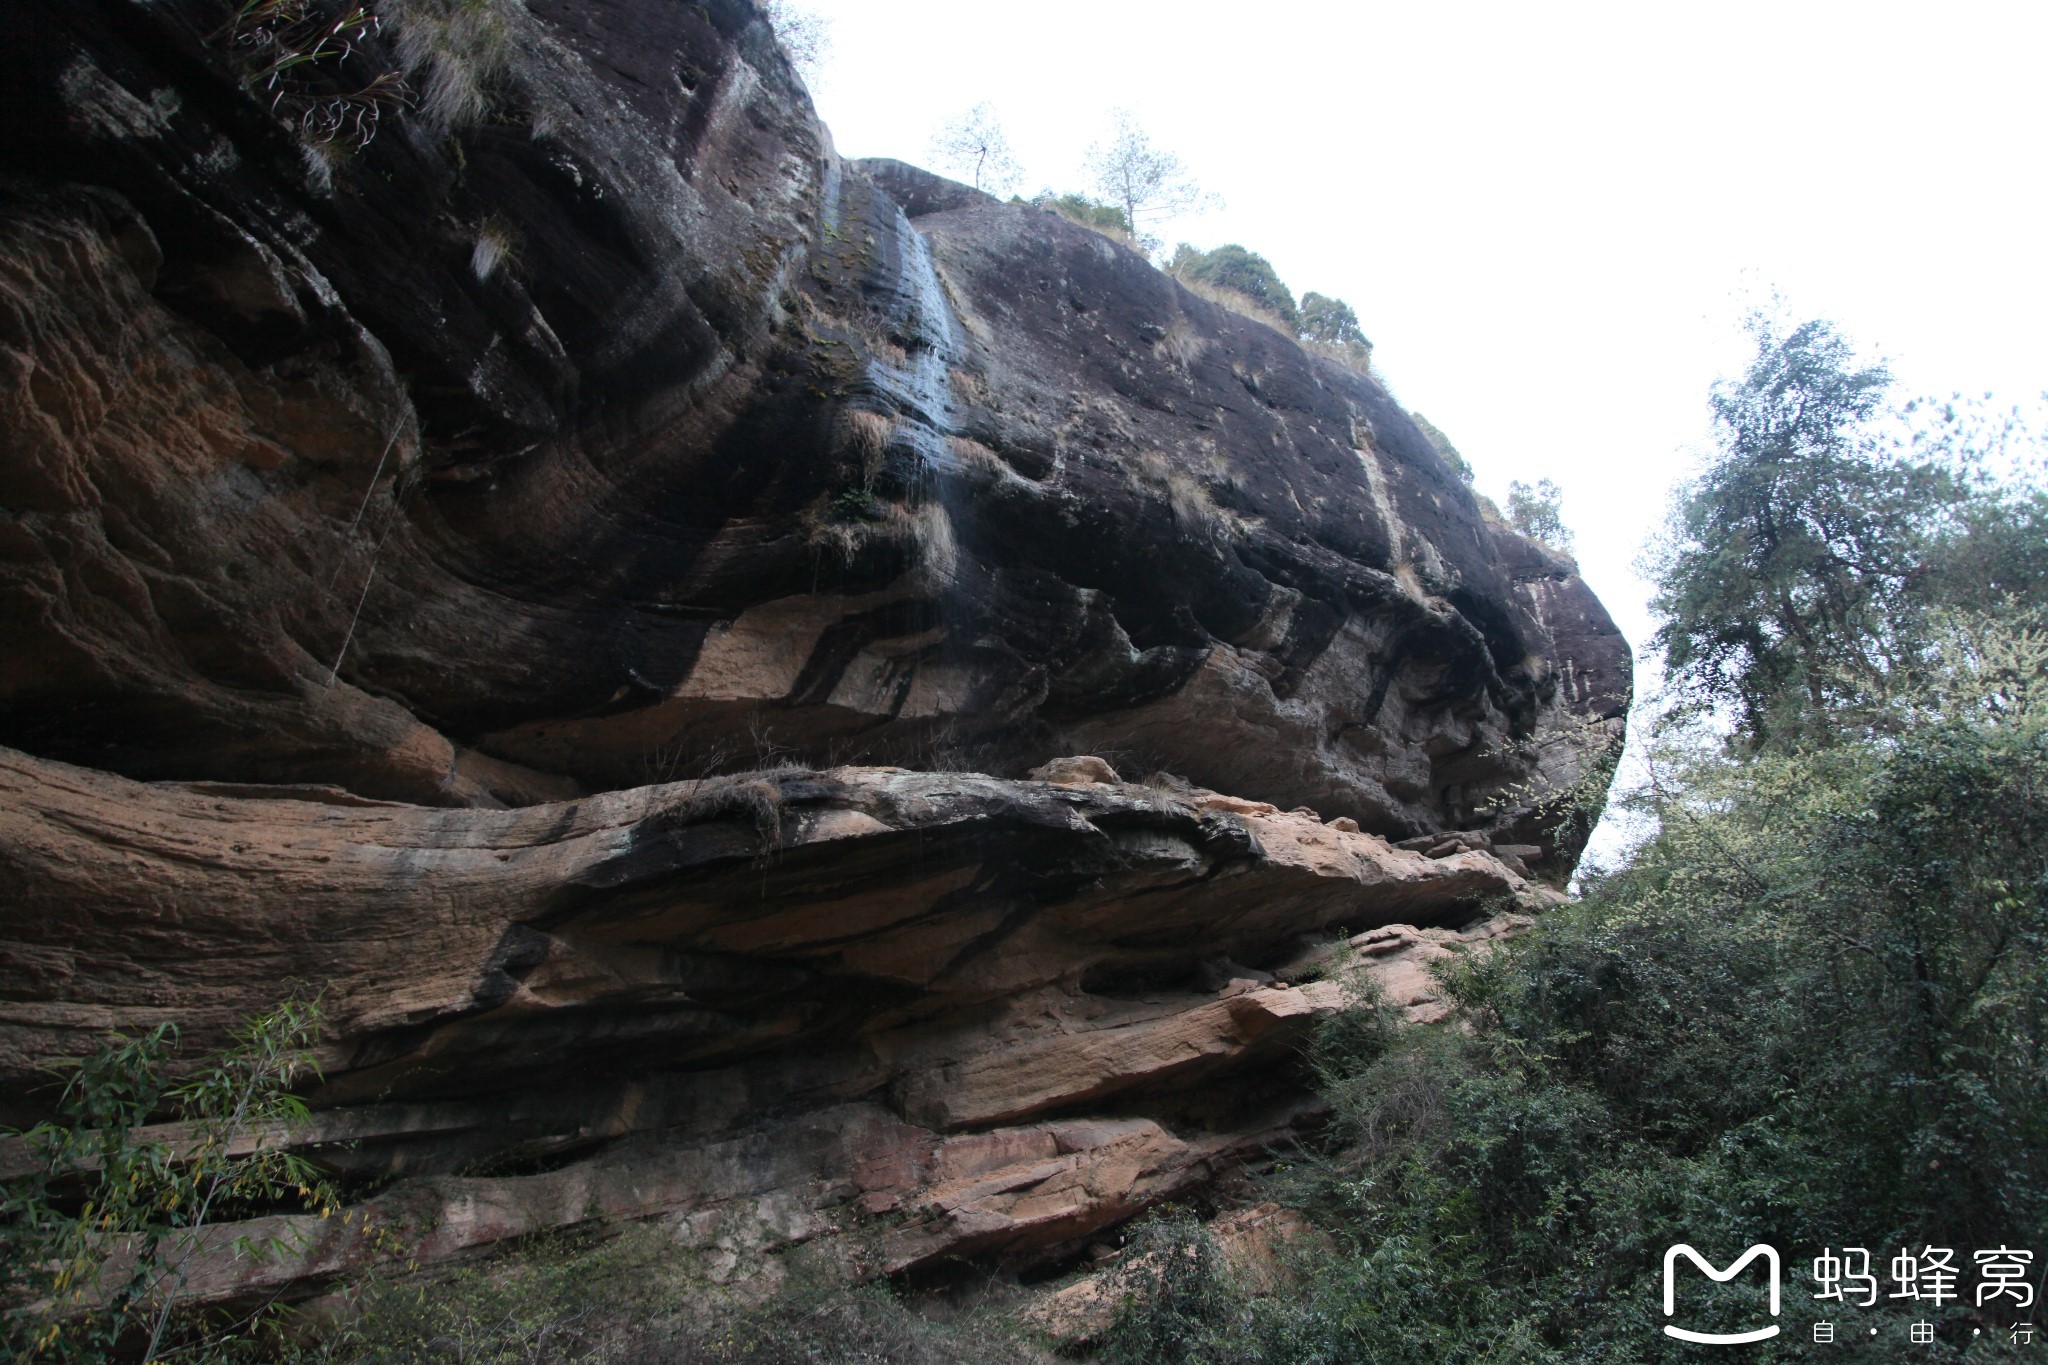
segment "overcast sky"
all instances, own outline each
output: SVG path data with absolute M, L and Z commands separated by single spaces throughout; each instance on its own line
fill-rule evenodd
M 1661 517 L 1669 490 L 1707 444 L 1706 389 L 1749 354 L 1740 316 L 1777 290 L 1797 317 L 1826 316 L 1916 392 L 1989 391 L 2020 401 L 2048 389 L 2048 161 L 2043 160 L 2048 4 L 1462 4 L 1053 0 L 987 7 L 950 0 L 808 0 L 830 23 L 830 44 L 812 89 L 841 153 L 928 163 L 932 131 L 982 100 L 994 104 L 1025 169 L 1024 190 L 1087 188 L 1083 157 L 1122 107 L 1225 202 L 1222 210 L 1160 229 L 1167 241 L 1238 242 L 1268 257 L 1296 292 L 1315 289 L 1352 302 L 1395 396 L 1442 427 L 1498 500 L 1510 479 L 1557 481 L 1584 573 L 1635 644 L 1648 637 L 1647 590 L 1630 566 Z

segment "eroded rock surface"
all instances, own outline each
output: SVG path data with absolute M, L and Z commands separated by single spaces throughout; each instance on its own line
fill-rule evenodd
M 0 779 L 0 1118 L 39 1114 L 38 1067 L 118 1030 L 176 1021 L 199 1049 L 300 981 L 321 991 L 327 1029 L 317 1131 L 292 1135 L 352 1180 L 391 1181 L 371 1210 L 429 1259 L 565 1223 L 664 1216 L 697 1242 L 744 1248 L 884 1224 L 882 1267 L 1061 1256 L 1151 1201 L 1209 1182 L 1304 1119 L 1294 1047 L 1367 971 L 1418 1021 L 1438 1013 L 1425 960 L 1482 947 L 1568 875 L 1585 828 L 1557 822 L 1559 795 L 1612 763 L 1628 699 L 1628 650 L 1570 563 L 1496 524 L 1377 383 L 1189 294 L 1122 245 L 898 163 L 841 161 L 763 20 L 746 0 L 500 3 L 381 0 L 381 30 L 266 85 L 221 0 L 23 0 L 0 11 L 9 135 L 0 155 Z M 223 1255 L 197 1282 L 220 1297 L 319 1277 L 372 1254 L 356 1226 L 311 1228 L 300 1255 L 258 1270 Z M 371 113 L 345 95 L 402 78 L 415 98 Z M 1326 981 L 1289 977 L 1311 949 L 1345 959 Z
M 887 1270 L 980 1252 L 1029 1260 L 1064 1248 L 1271 1145 L 1305 1112 L 1294 1053 L 1317 1019 L 1347 1005 L 1346 970 L 1378 970 L 1389 938 L 1456 944 L 1457 933 L 1386 926 L 1468 922 L 1490 905 L 1542 908 L 1554 897 L 1482 850 L 1435 858 L 1257 802 L 1118 782 L 1059 783 L 869 768 L 791 770 L 658 786 L 515 810 L 443 810 L 298 792 L 274 799 L 144 783 L 0 751 L 0 864 L 11 902 L 0 949 L 11 989 L 0 1022 L 0 1085 L 17 1119 L 35 1110 L 39 1065 L 83 1050 L 101 1034 L 175 1019 L 199 1048 L 272 1001 L 284 982 L 319 983 L 326 1026 L 317 1127 L 292 1137 L 346 1172 L 410 1176 L 371 1204 L 377 1219 L 420 1222 L 430 1255 L 589 1219 L 673 1215 L 709 1238 L 729 1219 L 799 1239 L 842 1230 L 851 1214 L 888 1215 Z M 368 1256 L 358 1230 L 334 1228 L 264 1274 L 294 1279 Z M 464 1174 L 524 1162 L 552 1168 L 519 1177 Z M 1306 943 L 1324 979 L 1291 983 Z M 250 1283 L 223 1263 L 222 1290 Z
M 1569 566 L 1486 521 L 1419 431 L 1374 382 L 1185 292 L 1134 253 L 1044 211 L 1006 205 L 898 163 L 840 163 L 761 20 L 746 3 L 499 6 L 487 100 L 463 114 L 387 110 L 370 145 L 307 144 L 246 89 L 228 9 L 210 0 L 77 6 L 30 0 L 0 20 L 17 61 L 0 189 L 0 443 L 0 615 L 11 644 L 0 686 L 0 741 L 145 778 L 331 783 L 371 796 L 446 804 L 522 804 L 766 760 L 955 762 L 1015 776 L 1056 753 L 1089 752 L 1287 807 L 1303 803 L 1390 835 L 1478 822 L 1542 842 L 1541 794 L 1608 760 L 1627 694 L 1627 649 Z M 427 90 L 461 55 L 416 39 L 434 7 L 407 2 L 320 80 L 398 75 Z

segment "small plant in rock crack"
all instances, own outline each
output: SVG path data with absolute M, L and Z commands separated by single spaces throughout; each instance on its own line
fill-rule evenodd
M 288 122 L 308 145 L 359 150 L 375 138 L 385 111 L 404 102 L 406 91 L 399 71 L 387 70 L 350 89 L 340 70 L 359 45 L 379 31 L 379 18 L 361 5 L 330 6 L 319 0 L 243 0 L 229 22 L 215 35 L 240 62 L 244 88 L 265 102 L 271 113 Z
M 503 84 L 519 43 L 515 23 L 519 6 L 508 0 L 377 0 L 379 13 L 385 18 L 402 70 L 418 91 L 416 109 L 424 126 L 445 133 L 486 120 L 510 93 Z
M 480 283 L 502 269 L 513 273 L 523 265 L 517 230 L 501 216 L 493 214 L 477 229 L 471 257 L 472 272 Z
M 886 514 L 886 508 L 882 501 L 873 493 L 861 488 L 848 488 L 835 495 L 830 506 L 836 520 L 873 522 L 881 520 Z
M 319 1074 L 311 1053 L 320 1026 L 317 1001 L 297 996 L 241 1025 L 224 1051 L 206 1060 L 181 1084 L 166 1074 L 178 1034 L 166 1023 L 139 1037 L 115 1036 L 84 1059 L 63 1066 L 69 1073 L 53 1118 L 7 1138 L 0 1196 L 0 1360 L 104 1360 L 115 1348 L 143 1362 L 225 1349 L 259 1329 L 261 1313 L 214 1321 L 185 1310 L 183 1300 L 200 1255 L 231 1248 L 239 1257 L 260 1257 L 289 1249 L 282 1238 L 225 1240 L 211 1231 L 224 1217 L 285 1206 L 331 1216 L 339 1210 L 338 1194 L 306 1158 L 283 1148 L 277 1138 L 307 1118 L 307 1108 L 289 1087 Z M 180 1122 L 145 1126 L 161 1110 L 176 1115 Z

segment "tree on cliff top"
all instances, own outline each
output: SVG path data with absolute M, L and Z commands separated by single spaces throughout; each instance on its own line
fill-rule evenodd
M 1561 517 L 1561 491 L 1554 481 L 1544 478 L 1532 485 L 1518 480 L 1509 483 L 1506 512 L 1509 522 L 1521 534 L 1557 550 L 1569 552 L 1574 538 Z
M 1118 111 L 1110 138 L 1089 148 L 1086 165 L 1102 198 L 1122 209 L 1140 243 L 1149 246 L 1154 242 L 1143 233 L 1146 224 L 1214 205 L 1216 200 L 1197 186 L 1177 156 L 1156 146 L 1127 111 Z
M 1370 373 L 1372 344 L 1362 331 L 1356 314 L 1348 302 L 1310 290 L 1301 296 L 1299 334 L 1303 343 L 1314 352 L 1335 360 L 1363 373 Z M 1453 450 L 1446 458 L 1456 467 L 1463 466 Z M 1467 468 L 1463 474 L 1470 482 L 1470 474 Z
M 1241 294 L 1279 319 L 1290 330 L 1299 333 L 1301 321 L 1293 295 L 1266 258 L 1232 242 L 1204 252 L 1184 243 L 1177 248 L 1166 269 L 1182 281 L 1197 281 Z
M 999 195 L 1010 192 L 1023 174 L 992 105 L 984 102 L 942 125 L 933 135 L 930 146 L 935 160 L 942 168 L 957 171 L 976 189 Z
M 1356 313 L 1346 301 L 1310 291 L 1300 296 L 1299 319 L 1301 334 L 1306 339 L 1336 346 L 1363 345 L 1369 348 L 1370 343 L 1363 333 Z

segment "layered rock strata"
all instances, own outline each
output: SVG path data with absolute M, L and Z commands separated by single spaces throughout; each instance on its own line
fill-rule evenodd
M 1163 1196 L 1201 1184 L 1283 1135 L 1304 1111 L 1294 1053 L 1312 1023 L 1348 1003 L 1347 966 L 1385 970 L 1389 943 L 1458 943 L 1456 932 L 1386 926 L 1470 921 L 1485 908 L 1552 900 L 1483 850 L 1429 857 L 1312 816 L 1200 790 L 1081 780 L 1021 781 L 887 769 L 790 770 L 661 786 L 509 811 L 439 811 L 314 791 L 263 797 L 127 780 L 9 752 L 0 757 L 0 870 L 12 899 L 0 951 L 12 988 L 0 1022 L 0 1092 L 33 1104 L 40 1066 L 105 1034 L 173 1020 L 205 1046 L 295 982 L 318 983 L 325 1025 L 314 1127 L 269 1138 L 309 1147 L 340 1172 L 401 1181 L 369 1202 L 372 1227 L 402 1227 L 413 1254 L 431 1258 L 555 1225 L 667 1215 L 691 1238 L 807 1239 L 884 1217 L 879 1264 L 898 1271 L 975 1253 L 1024 1261 L 1058 1254 Z M 222 1263 L 213 1282 L 223 1292 L 332 1271 L 370 1254 L 359 1226 L 309 1227 L 303 1254 L 266 1266 Z M 1389 979 L 1391 1004 L 1410 1007 L 1423 978 Z
M 11 68 L 0 102 L 0 745 L 0 1118 L 46 1113 L 37 1068 L 120 1030 L 174 1021 L 196 1051 L 297 983 L 322 993 L 325 1074 L 308 1143 L 428 1259 L 562 1224 L 663 1216 L 697 1244 L 745 1246 L 870 1228 L 883 1268 L 1064 1256 L 1145 1203 L 1203 1184 L 1291 1130 L 1305 1104 L 1292 1049 L 1343 991 L 1287 972 L 1322 936 L 1376 934 L 1335 951 L 1418 1020 L 1442 1010 L 1417 962 L 1483 941 L 1485 906 L 1536 908 L 1569 871 L 1586 829 L 1561 807 L 1612 763 L 1628 699 L 1628 650 L 1570 562 L 1498 524 L 1377 382 L 1184 291 L 1132 250 L 1041 210 L 999 202 L 897 162 L 843 162 L 750 3 L 379 0 L 376 25 L 282 67 L 253 56 L 305 38 L 222 0 L 23 0 L 0 9 Z M 294 1259 L 207 1270 L 206 1294 L 309 1282 L 368 1254 L 354 1231 L 312 1227 Z

